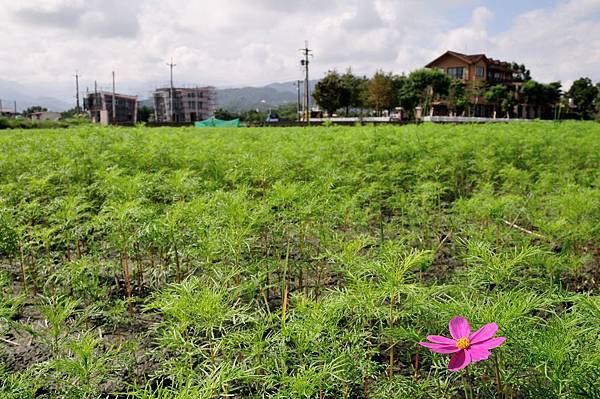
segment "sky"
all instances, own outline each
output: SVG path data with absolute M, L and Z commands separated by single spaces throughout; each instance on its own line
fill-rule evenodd
M 299 52 L 306 39 L 313 52 L 310 65 L 311 78 L 320 78 L 327 70 L 345 71 L 349 66 L 357 74 L 369 75 L 378 69 L 400 73 L 421 67 L 447 50 L 469 53 L 483 53 L 493 58 L 524 63 L 537 81 L 547 82 L 561 80 L 565 86 L 580 76 L 590 77 L 594 82 L 600 81 L 600 0 L 452 0 L 151 0 L 0 0 L 0 79 L 18 82 L 44 95 L 67 99 L 74 97 L 74 73 L 82 74 L 81 89 L 92 88 L 96 79 L 101 88 L 110 88 L 111 71 L 116 71 L 117 91 L 147 96 L 152 89 L 169 81 L 169 68 L 167 64 L 173 56 L 175 84 L 212 85 L 219 87 L 259 86 L 274 82 L 302 79 Z

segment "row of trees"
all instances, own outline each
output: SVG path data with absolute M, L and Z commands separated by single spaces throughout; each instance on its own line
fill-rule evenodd
M 297 103 L 285 103 L 271 109 L 269 110 L 251 109 L 239 113 L 230 111 L 226 109 L 220 108 L 216 110 L 214 116 L 218 119 L 229 120 L 239 118 L 242 122 L 253 123 L 263 123 L 269 116 L 274 117 L 282 121 L 294 121 L 298 120 Z
M 575 81 L 569 91 L 563 94 L 561 82 L 555 82 L 544 84 L 531 79 L 529 71 L 522 65 L 514 64 L 514 80 L 521 83 L 517 85 L 500 84 L 488 85 L 482 81 L 472 81 L 465 84 L 460 80 L 452 79 L 442 72 L 434 69 L 421 69 L 411 72 L 408 76 L 389 73 L 379 70 L 371 78 L 355 76 L 349 68 L 343 75 L 334 70 L 327 73 L 317 84 L 313 93 L 314 100 L 330 116 L 340 110 L 344 111 L 345 115 L 362 114 L 364 109 L 374 110 L 378 115 L 383 111 L 401 107 L 410 112 L 417 106 L 422 106 L 424 114 L 428 113 L 433 101 L 443 101 L 450 113 L 457 115 L 472 115 L 477 106 L 486 104 L 492 107 L 497 115 L 512 116 L 514 107 L 520 104 L 525 104 L 533 108 L 537 117 L 555 118 L 567 116 L 582 119 L 591 119 L 600 113 L 600 83 L 594 86 L 589 78 L 581 78 Z

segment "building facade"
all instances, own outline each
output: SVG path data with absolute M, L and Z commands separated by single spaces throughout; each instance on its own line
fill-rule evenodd
M 488 84 L 511 84 L 514 82 L 512 69 L 510 63 L 489 58 L 484 54 L 468 55 L 452 51 L 448 51 L 425 66 L 427 67 L 440 70 L 452 78 L 459 79 L 466 83 L 472 81 L 482 81 Z
M 153 95 L 155 115 L 155 120 L 160 123 L 191 123 L 214 117 L 216 92 L 214 87 L 176 88 L 166 88 L 160 88 L 154 91 Z
M 89 93 L 84 100 L 84 109 L 88 111 L 92 122 L 104 125 L 118 124 L 123 125 L 132 125 L 136 123 L 137 117 L 137 96 L 133 96 L 103 91 L 97 92 Z M 113 101 L 115 102 L 114 113 L 113 112 Z
M 13 108 L 2 108 L 0 103 L 0 117 L 10 118 L 14 118 L 16 114 Z
M 469 100 L 472 104 L 472 116 L 485 117 L 494 116 L 494 106 L 486 102 L 483 94 L 486 87 L 499 84 L 506 85 L 517 101 L 521 99 L 521 90 L 522 82 L 515 80 L 513 76 L 513 70 L 510 63 L 489 58 L 484 54 L 468 55 L 452 51 L 448 51 L 429 63 L 425 67 L 442 71 L 450 77 L 462 81 L 466 88 L 470 88 L 471 96 Z M 447 101 L 441 100 L 433 103 L 430 112 L 432 116 L 449 114 L 449 109 Z M 513 113 L 521 117 L 531 117 L 529 106 L 515 106 Z
M 56 121 L 60 119 L 61 115 L 61 113 L 57 112 L 47 111 L 43 111 L 41 112 L 37 112 L 31 113 L 27 115 L 27 118 L 35 121 L 45 121 L 49 120 Z

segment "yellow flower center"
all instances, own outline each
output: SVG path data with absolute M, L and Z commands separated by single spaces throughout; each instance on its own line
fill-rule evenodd
M 470 342 L 469 338 L 461 338 L 456 341 L 456 346 L 460 349 L 468 349 L 470 346 Z

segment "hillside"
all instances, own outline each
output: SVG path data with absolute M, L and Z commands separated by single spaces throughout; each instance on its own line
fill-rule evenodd
M 232 112 L 240 112 L 253 109 L 265 110 L 271 107 L 275 107 L 287 103 L 297 103 L 297 89 L 294 82 L 282 82 L 280 83 L 274 83 L 260 87 L 251 87 L 218 89 L 217 92 L 217 108 L 222 108 Z M 310 81 L 309 87 L 312 93 L 316 81 Z
M 20 111 L 29 107 L 38 105 L 46 108 L 52 111 L 64 111 L 75 106 L 75 102 L 70 104 L 62 100 L 49 96 L 42 96 L 27 94 L 29 93 L 36 92 L 36 90 L 13 81 L 5 80 L 0 80 L 0 99 L 3 103 L 3 108 L 12 108 L 15 100 L 17 103 L 17 110 Z

